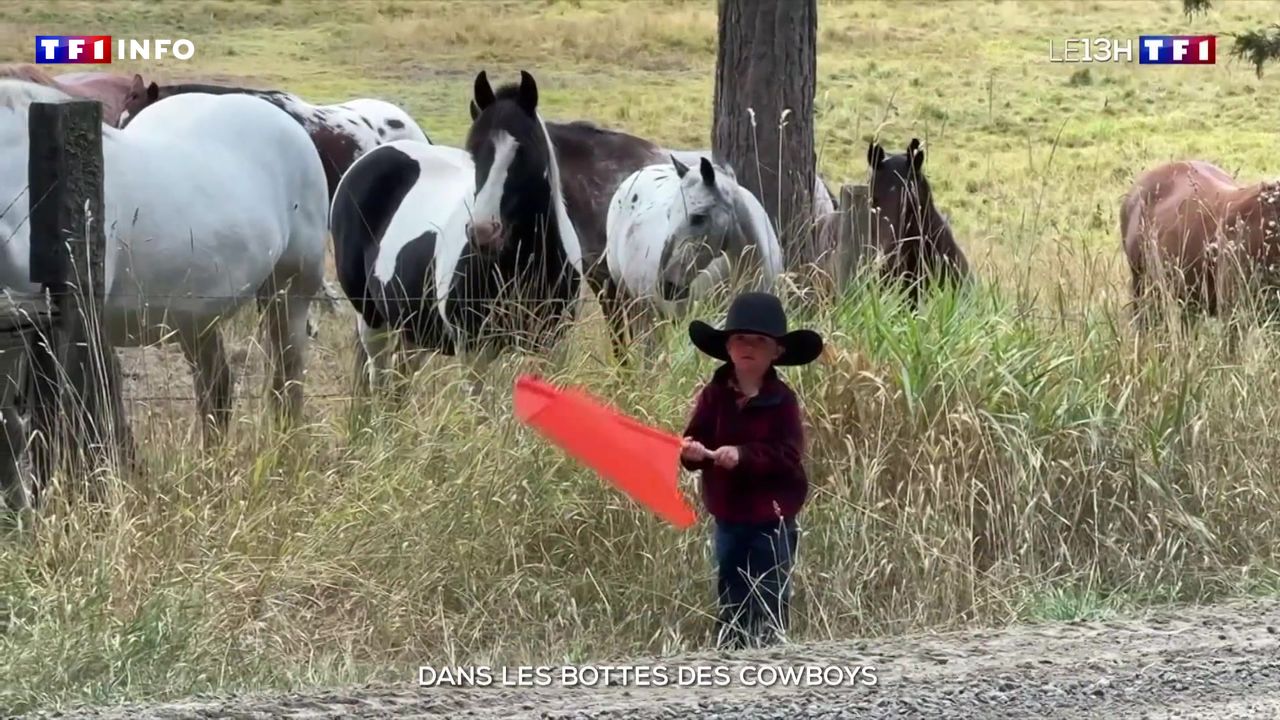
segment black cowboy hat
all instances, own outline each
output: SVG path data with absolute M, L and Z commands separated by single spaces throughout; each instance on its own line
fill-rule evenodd
M 721 330 L 697 319 L 689 324 L 689 336 L 695 347 L 707 355 L 726 362 L 730 360 L 725 343 L 731 334 L 740 333 L 758 334 L 771 337 L 783 347 L 783 353 L 773 364 L 783 366 L 805 365 L 816 359 L 823 351 L 823 339 L 817 332 L 807 329 L 787 330 L 787 319 L 780 300 L 770 292 L 746 292 L 736 297 L 728 309 L 724 326 Z

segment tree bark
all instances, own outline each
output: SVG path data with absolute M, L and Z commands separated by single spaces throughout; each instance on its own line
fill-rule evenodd
M 814 232 L 813 193 L 815 185 L 815 162 L 813 110 L 816 85 L 817 0 L 718 0 L 718 48 L 715 87 L 712 147 L 716 161 L 731 164 L 741 185 L 757 196 L 776 226 L 789 270 L 818 259 Z

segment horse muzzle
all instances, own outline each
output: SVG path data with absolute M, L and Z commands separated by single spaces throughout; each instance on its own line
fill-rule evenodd
M 506 236 L 505 229 L 500 221 L 492 220 L 475 223 L 469 223 L 466 230 L 468 240 L 477 252 L 488 255 L 496 255 L 502 251 L 506 243 Z

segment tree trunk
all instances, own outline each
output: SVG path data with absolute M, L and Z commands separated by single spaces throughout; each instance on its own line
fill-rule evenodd
M 812 206 L 815 183 L 815 163 L 813 114 L 816 80 L 817 0 L 719 0 L 718 42 L 712 146 L 716 161 L 732 165 L 740 183 L 761 201 L 777 229 L 788 269 L 817 260 Z

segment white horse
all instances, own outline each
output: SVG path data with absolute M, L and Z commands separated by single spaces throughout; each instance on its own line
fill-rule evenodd
M 696 158 L 700 169 L 696 174 L 674 154 L 670 163 L 651 164 L 629 175 L 613 194 L 607 214 L 605 258 L 618 297 L 624 305 L 637 304 L 626 311 L 633 329 L 637 320 L 655 312 L 668 318 L 683 311 L 689 303 L 728 278 L 732 268 L 749 254 L 755 256 L 764 289 L 771 289 L 784 268 L 780 244 L 763 206 L 725 171 L 704 157 Z
M 267 339 L 274 363 L 273 388 L 277 407 L 289 421 L 300 415 L 303 401 L 302 383 L 309 338 L 306 327 L 310 301 L 322 288 L 328 202 L 324 168 L 305 129 L 267 101 L 246 95 L 190 94 L 169 97 L 132 120 L 127 129 L 102 128 L 104 217 L 98 219 L 106 233 L 104 331 L 112 347 L 133 347 L 176 339 L 190 364 L 207 444 L 229 424 L 234 384 L 218 325 L 253 297 L 264 310 Z M 28 111 L 31 103 L 74 100 L 58 90 L 23 81 L 0 81 L 0 239 L 0 286 L 15 294 L 35 294 L 40 288 L 30 281 L 27 166 L 29 151 Z

